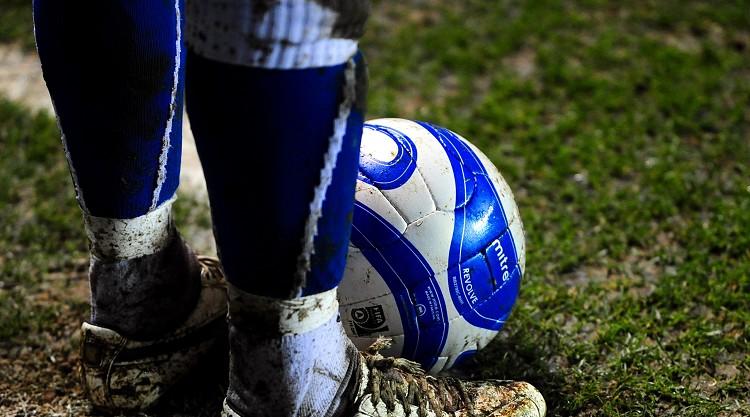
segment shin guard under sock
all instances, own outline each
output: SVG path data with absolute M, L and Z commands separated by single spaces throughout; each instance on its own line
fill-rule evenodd
M 113 0 L 95 2 L 68 0 L 34 0 L 35 35 L 43 73 L 58 119 L 79 203 L 86 214 L 114 219 L 129 219 L 144 215 L 173 197 L 178 186 L 180 169 L 185 49 L 183 45 L 183 0 Z
M 228 280 L 238 287 L 250 293 L 272 297 L 287 298 L 318 293 L 336 287 L 343 274 L 350 233 L 359 150 L 363 121 L 366 74 L 364 60 L 358 54 L 343 64 L 327 67 L 292 70 L 277 70 L 239 66 L 212 61 L 190 52 L 189 57 L 187 102 L 192 126 L 207 182 L 218 249 Z

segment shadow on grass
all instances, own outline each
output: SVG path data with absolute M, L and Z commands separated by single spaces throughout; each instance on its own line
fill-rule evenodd
M 508 332 L 502 331 L 494 341 L 472 358 L 445 374 L 473 380 L 489 379 L 512 380 L 529 382 L 537 388 L 543 395 L 547 405 L 548 415 L 556 415 L 556 411 L 565 400 L 561 394 L 564 385 L 564 376 L 554 371 L 555 367 L 551 363 L 549 358 L 554 357 L 553 353 L 559 344 L 558 335 L 551 332 L 540 338 L 522 331 Z

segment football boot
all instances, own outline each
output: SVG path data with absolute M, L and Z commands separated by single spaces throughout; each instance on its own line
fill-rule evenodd
M 111 412 L 132 411 L 146 409 L 156 402 L 174 385 L 187 375 L 206 355 L 216 342 L 226 338 L 226 319 L 227 305 L 226 286 L 219 262 L 216 258 L 198 256 L 201 267 L 201 290 L 197 304 L 181 326 L 157 339 L 148 341 L 132 340 L 113 330 L 84 322 L 82 326 L 81 359 L 81 380 L 88 397 L 95 408 Z

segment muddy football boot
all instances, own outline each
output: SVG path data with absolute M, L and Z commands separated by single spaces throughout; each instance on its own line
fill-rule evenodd
M 418 363 L 400 358 L 384 357 L 378 353 L 391 342 L 382 338 L 366 351 L 358 354 L 359 370 L 349 385 L 349 391 L 338 409 L 322 417 L 545 417 L 546 403 L 539 391 L 531 385 L 524 382 L 492 380 L 471 382 L 449 377 L 433 377 L 425 374 Z M 235 411 L 225 400 L 221 417 L 249 417 Z
M 387 347 L 390 341 L 378 340 L 368 351 L 361 354 L 360 373 L 354 395 L 349 408 L 340 415 L 358 417 L 533 417 L 543 417 L 546 412 L 546 404 L 541 394 L 531 385 L 524 382 L 489 380 L 472 382 L 449 377 L 434 377 L 425 375 L 419 364 L 400 358 L 384 357 L 377 352 Z
M 82 382 L 88 397 L 95 408 L 112 412 L 139 410 L 146 409 L 162 397 L 168 389 L 189 373 L 211 349 L 215 342 L 226 338 L 226 287 L 219 261 L 214 258 L 198 257 L 201 268 L 201 291 L 196 306 L 181 326 L 158 339 L 149 341 L 138 341 L 129 339 L 115 331 L 88 323 L 82 324 L 81 367 Z
M 449 417 L 543 417 L 546 412 L 546 403 L 541 394 L 530 384 L 523 382 L 491 380 L 471 382 L 449 377 L 434 377 L 425 375 L 419 364 L 400 358 L 384 357 L 377 352 L 387 347 L 390 341 L 381 339 L 370 347 L 367 352 L 361 353 L 360 373 L 354 395 L 348 408 L 342 415 L 357 417 Z

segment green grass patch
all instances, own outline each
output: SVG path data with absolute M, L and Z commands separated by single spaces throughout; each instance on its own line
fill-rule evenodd
M 36 290 L 48 272 L 69 269 L 80 263 L 85 254 L 86 242 L 82 227 L 82 219 L 71 190 L 71 182 L 61 149 L 60 136 L 54 120 L 44 113 L 30 114 L 27 110 L 0 98 L 0 341 L 40 328 L 55 312 L 51 306 L 35 308 L 30 305 L 28 296 Z
M 527 273 L 518 305 L 502 335 L 470 367 L 477 376 L 526 379 L 540 387 L 547 398 L 551 415 L 705 415 L 750 413 L 744 394 L 750 389 L 750 362 L 747 358 L 750 316 L 750 67 L 750 2 L 633 2 L 577 1 L 491 2 L 472 0 L 458 3 L 436 1 L 423 4 L 378 2 L 387 12 L 374 21 L 364 45 L 370 50 L 370 115 L 425 119 L 452 128 L 477 144 L 491 157 L 514 189 L 527 231 L 528 250 Z
M 32 0 L 3 0 L 0 3 L 0 43 L 18 43 L 28 50 L 33 50 L 35 46 L 33 30 Z

